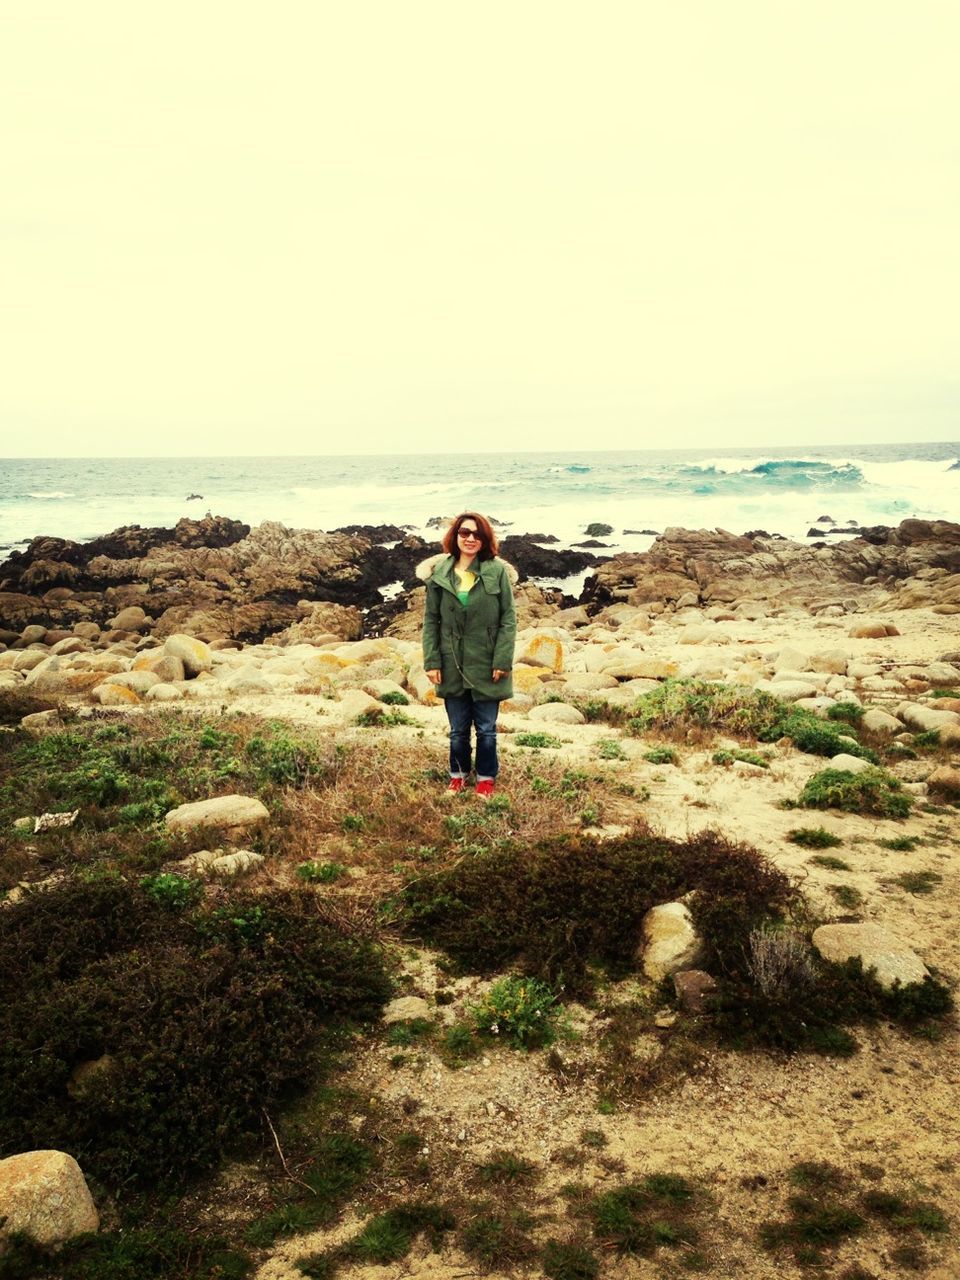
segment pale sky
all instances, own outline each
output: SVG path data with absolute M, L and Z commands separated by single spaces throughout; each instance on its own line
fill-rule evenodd
M 236 454 L 774 445 L 958 439 L 960 266 L 960 7 L 955 0 L 708 0 L 571 3 L 539 0 L 230 3 L 128 0 L 0 0 L 0 453 L 9 456 Z

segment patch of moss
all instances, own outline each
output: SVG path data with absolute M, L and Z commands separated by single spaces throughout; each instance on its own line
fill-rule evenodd
M 827 869 L 839 871 L 851 871 L 852 869 L 848 863 L 841 858 L 831 855 L 814 855 L 808 860 L 811 865 L 815 865 Z

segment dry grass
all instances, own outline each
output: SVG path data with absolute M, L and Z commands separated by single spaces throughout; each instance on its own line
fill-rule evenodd
M 376 878 L 394 873 L 407 875 L 443 865 L 478 846 L 496 847 L 508 841 L 531 845 L 565 830 L 580 830 L 589 819 L 630 820 L 640 808 L 635 801 L 628 816 L 624 797 L 611 795 L 602 775 L 571 772 L 560 760 L 506 761 L 493 802 L 477 800 L 471 788 L 460 795 L 448 795 L 444 747 L 386 730 L 370 729 L 340 747 L 341 756 L 334 780 L 321 788 L 287 792 L 284 797 L 293 827 L 298 831 L 301 860 L 322 853 Z M 347 880 L 336 889 L 357 890 L 356 880 Z

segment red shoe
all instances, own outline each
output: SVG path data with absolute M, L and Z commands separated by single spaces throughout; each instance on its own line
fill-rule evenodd
M 493 779 L 486 779 L 477 782 L 475 790 L 475 794 L 479 797 L 487 799 L 493 797 L 495 786 Z
M 451 777 L 447 790 L 448 793 L 459 793 L 463 791 L 464 787 L 464 778 L 460 777 Z

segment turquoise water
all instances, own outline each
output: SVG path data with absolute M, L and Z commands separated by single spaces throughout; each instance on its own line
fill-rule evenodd
M 512 526 L 513 531 L 555 534 L 564 544 L 579 540 L 588 522 L 613 524 L 615 534 L 606 540 L 615 547 L 638 549 L 650 540 L 623 530 L 661 530 L 670 525 L 725 528 L 737 533 L 760 528 L 802 540 L 821 515 L 841 524 L 891 524 L 908 517 L 960 519 L 960 443 L 932 443 L 821 448 L 489 454 L 230 458 L 7 460 L 0 463 L 0 546 L 12 548 L 41 533 L 84 541 L 125 524 L 172 526 L 183 515 L 202 516 L 207 510 L 255 524 L 272 519 L 293 527 L 332 529 L 345 524 L 396 523 L 423 531 L 428 519 L 474 508 Z

